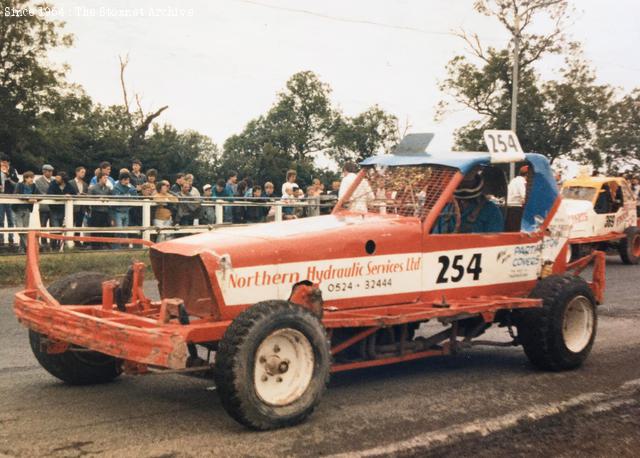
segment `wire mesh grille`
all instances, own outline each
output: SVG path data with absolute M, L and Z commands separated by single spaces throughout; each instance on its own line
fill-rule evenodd
M 346 207 L 354 211 L 417 217 L 423 219 L 432 209 L 444 190 L 456 173 L 456 169 L 442 166 L 429 165 L 431 166 L 415 166 L 372 168 L 368 169 L 363 180 L 354 192 Z

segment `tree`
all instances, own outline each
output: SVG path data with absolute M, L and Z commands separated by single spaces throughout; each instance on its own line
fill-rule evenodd
M 618 173 L 622 171 L 632 171 L 636 173 L 640 172 L 640 88 L 636 88 L 632 92 L 613 102 L 604 110 L 599 119 L 598 126 L 599 134 L 594 147 L 584 152 L 583 157 L 591 162 L 598 168 L 603 166 L 611 173 Z
M 295 74 L 287 81 L 285 90 L 278 94 L 276 102 L 264 115 L 249 121 L 241 133 L 228 138 L 224 145 L 221 172 L 226 175 L 232 170 L 261 181 L 274 181 L 278 184 L 283 180 L 287 169 L 296 168 L 301 183 L 310 183 L 312 178 L 321 177 L 333 178 L 334 174 L 316 167 L 314 162 L 321 154 L 338 162 L 363 158 L 380 151 L 386 151 L 397 142 L 397 119 L 376 106 L 352 118 L 344 117 L 332 104 L 330 98 L 331 89 L 328 84 L 322 82 L 314 72 L 304 71 Z
M 599 118 L 607 109 L 614 92 L 608 86 L 596 84 L 594 72 L 585 61 L 578 45 L 566 42 L 562 29 L 567 13 L 567 2 L 556 0 L 495 0 L 475 2 L 475 7 L 480 13 L 496 17 L 509 32 L 520 39 L 519 56 L 520 65 L 518 117 L 517 132 L 524 150 L 541 152 L 552 160 L 564 155 L 585 156 L 596 140 Z M 459 35 L 465 40 L 474 57 L 473 61 L 464 56 L 456 56 L 447 65 L 448 76 L 441 84 L 442 90 L 449 94 L 455 103 L 470 108 L 480 117 L 455 132 L 456 147 L 471 150 L 485 150 L 482 132 L 487 129 L 509 129 L 513 79 L 512 67 L 513 49 L 483 48 L 477 35 L 463 32 Z M 542 82 L 533 64 L 549 53 L 556 53 L 567 51 L 566 63 L 558 81 Z M 532 23 L 535 15 L 545 14 L 554 22 L 551 31 L 544 35 L 528 33 L 527 29 Z M 441 101 L 438 108 L 438 116 L 442 117 L 450 107 L 449 101 Z
M 74 40 L 71 35 L 62 33 L 64 22 L 49 19 L 46 15 L 27 14 L 16 17 L 4 17 L 0 23 L 0 148 L 8 152 L 17 166 L 21 167 L 25 166 L 25 159 L 34 155 L 30 150 L 30 139 L 39 114 L 47 108 L 47 101 L 58 92 L 63 84 L 67 67 L 53 65 L 47 59 L 47 55 L 50 50 L 59 46 L 70 46 Z M 0 0 L 0 10 L 21 11 L 35 6 L 24 0 Z M 36 8 L 45 4 L 37 4 Z
M 383 152 L 389 152 L 392 147 L 398 143 L 399 137 L 398 120 L 396 116 L 387 113 L 378 106 L 374 105 L 366 111 L 352 118 L 340 119 L 334 133 L 334 152 L 330 155 L 339 163 L 349 160 L 358 162 L 372 155 Z

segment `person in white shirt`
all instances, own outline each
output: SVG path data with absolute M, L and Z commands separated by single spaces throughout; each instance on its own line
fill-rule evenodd
M 281 191 L 281 196 L 283 197 L 288 194 L 287 190 L 292 190 L 294 186 L 298 187 L 296 183 L 297 176 L 297 172 L 294 170 L 288 170 L 286 175 L 286 179 L 285 183 L 283 183 Z
M 525 165 L 520 168 L 518 176 L 514 177 L 508 185 L 507 196 L 507 204 L 508 210 L 506 229 L 508 232 L 519 231 L 526 197 L 527 185 L 527 176 L 529 171 L 529 167 Z
M 368 204 L 376 198 L 367 180 L 364 177 L 363 179 L 350 197 L 348 208 L 352 211 L 366 213 L 368 210 Z M 347 162 L 343 168 L 343 178 L 341 182 L 338 194 L 338 198 L 342 198 L 351 187 L 351 186 L 357 177 L 356 173 L 358 169 L 356 165 L 352 162 Z

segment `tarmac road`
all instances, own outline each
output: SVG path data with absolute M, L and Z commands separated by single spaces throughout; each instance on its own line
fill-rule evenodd
M 600 309 L 598 336 L 593 352 L 582 369 L 566 373 L 544 373 L 532 368 L 520 348 L 476 348 L 461 355 L 335 375 L 317 411 L 305 424 L 290 429 L 264 433 L 249 432 L 225 414 L 210 381 L 174 375 L 134 377 L 123 377 L 113 384 L 89 387 L 67 387 L 41 369 L 30 352 L 25 329 L 18 325 L 10 309 L 15 288 L 0 289 L 0 456 L 49 456 L 54 457 L 109 456 L 189 457 L 194 456 L 309 456 L 343 454 L 350 456 L 616 456 L 640 456 L 640 267 L 624 266 L 614 257 L 609 257 L 607 301 Z

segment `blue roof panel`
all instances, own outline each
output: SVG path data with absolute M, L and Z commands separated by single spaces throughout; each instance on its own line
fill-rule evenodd
M 363 165 L 398 166 L 433 165 L 441 165 L 456 168 L 465 174 L 475 166 L 490 163 L 490 154 L 486 152 L 449 152 L 445 153 L 426 153 L 418 155 L 382 155 L 370 157 L 359 163 Z

